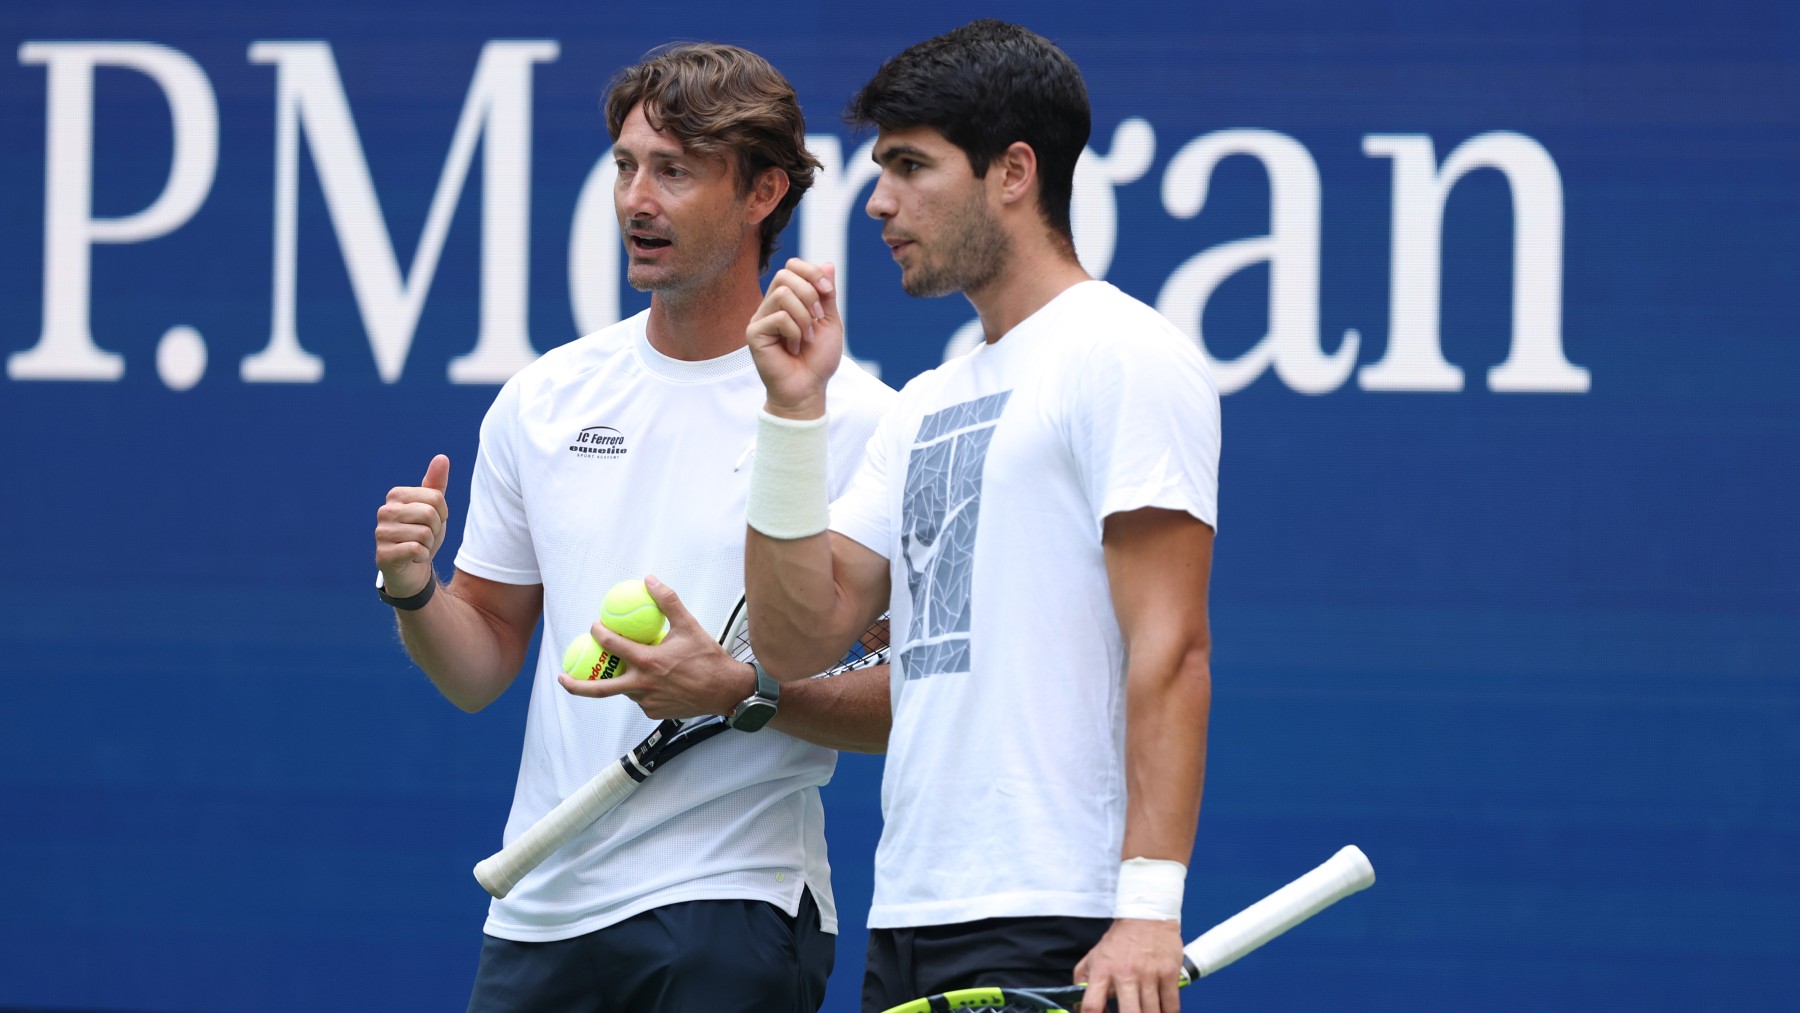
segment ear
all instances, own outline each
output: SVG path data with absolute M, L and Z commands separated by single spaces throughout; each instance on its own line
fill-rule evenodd
M 764 169 L 753 179 L 747 201 L 748 220 L 750 224 L 759 224 L 775 210 L 790 188 L 789 176 L 778 167 L 771 166 Z
M 1033 199 L 1038 182 L 1038 167 L 1035 151 L 1030 145 L 1022 141 L 1015 141 L 990 164 L 988 176 L 998 184 L 1000 203 L 1007 205 Z

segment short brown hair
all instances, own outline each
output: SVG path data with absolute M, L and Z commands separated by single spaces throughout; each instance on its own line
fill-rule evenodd
M 769 167 L 779 168 L 788 176 L 789 190 L 761 226 L 761 269 L 766 268 L 780 232 L 786 227 L 796 206 L 812 184 L 820 164 L 805 146 L 805 121 L 794 88 L 766 59 L 739 47 L 713 43 L 688 43 L 652 49 L 639 63 L 621 71 L 612 82 L 604 107 L 610 136 L 615 142 L 630 111 L 641 103 L 651 128 L 671 134 L 687 149 L 723 158 L 736 167 L 740 194 L 748 193 L 756 177 Z

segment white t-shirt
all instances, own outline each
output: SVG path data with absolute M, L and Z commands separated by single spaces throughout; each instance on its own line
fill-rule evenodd
M 544 585 L 545 626 L 536 664 L 518 781 L 504 839 L 510 841 L 656 727 L 628 698 L 598 700 L 570 695 L 556 681 L 563 648 L 596 620 L 604 593 L 619 580 L 654 574 L 675 590 L 702 625 L 715 632 L 743 590 L 744 514 L 758 410 L 766 397 L 746 348 L 701 363 L 670 359 L 649 346 L 645 313 L 548 352 L 505 384 L 484 420 L 458 569 L 502 583 Z M 505 898 L 492 901 L 485 932 L 511 940 L 540 941 L 571 938 L 666 904 L 698 899 L 759 898 L 796 913 L 803 887 L 812 887 L 826 931 L 837 931 L 818 790 L 832 774 L 837 754 L 767 728 L 755 734 L 726 734 L 690 751 L 530 874 Z M 832 489 L 845 485 L 893 391 L 848 361 L 828 388 L 836 410 L 830 428 Z
M 1111 917 L 1124 824 L 1125 658 L 1101 548 L 1106 516 L 1149 506 L 1180 510 L 1215 526 L 1220 425 L 1218 393 L 1195 344 L 1153 310 L 1101 281 L 1074 285 L 1004 336 L 909 382 L 879 428 L 849 492 L 832 505 L 832 528 L 890 559 L 896 661 L 890 673 L 894 717 L 881 793 L 885 825 L 877 853 L 871 928 L 908 927 L 1017 916 Z

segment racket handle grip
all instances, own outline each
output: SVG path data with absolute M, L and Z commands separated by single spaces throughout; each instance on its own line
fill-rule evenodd
M 1192 966 L 1191 977 L 1204 977 L 1232 963 L 1339 900 L 1374 884 L 1374 868 L 1362 851 L 1353 845 L 1344 847 L 1324 863 L 1218 925 L 1187 945 L 1184 952 Z
M 632 793 L 639 783 L 626 772 L 623 763 L 615 763 L 590 780 L 501 850 L 474 866 L 473 874 L 486 891 L 496 898 L 503 898 L 527 874 L 597 819 Z

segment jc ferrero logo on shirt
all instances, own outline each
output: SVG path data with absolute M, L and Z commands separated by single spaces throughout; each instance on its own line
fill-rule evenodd
M 624 436 L 617 428 L 602 425 L 587 427 L 579 431 L 574 441 L 567 449 L 579 457 L 589 459 L 621 457 L 628 452 Z

